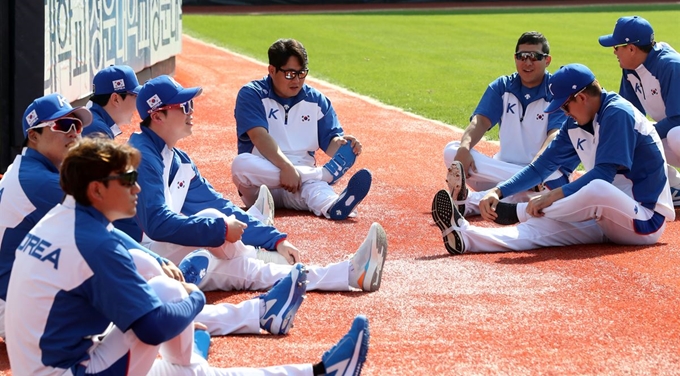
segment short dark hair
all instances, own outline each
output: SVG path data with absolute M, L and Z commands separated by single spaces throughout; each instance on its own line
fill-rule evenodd
M 151 123 L 151 114 L 147 114 L 147 116 L 140 122 L 140 126 L 143 127 L 149 127 Z M 167 110 L 161 110 L 156 112 L 162 112 L 163 114 L 167 114 Z
M 107 105 L 109 101 L 111 96 L 114 93 L 110 93 L 106 94 L 93 95 L 90 97 L 90 101 L 103 107 Z M 129 93 L 118 93 L 116 94 L 120 95 L 122 99 L 125 99 L 128 94 Z
M 32 130 L 40 134 L 43 132 L 44 127 L 39 127 L 41 128 L 33 128 L 29 129 L 29 131 Z M 27 135 L 24 140 L 23 145 L 22 143 L 22 148 L 25 147 L 29 146 L 28 145 L 29 138 L 28 135 Z
M 294 39 L 279 39 L 271 45 L 268 51 L 269 63 L 271 65 L 278 69 L 286 64 L 291 56 L 296 57 L 303 69 L 307 69 L 308 63 L 308 59 L 306 50 L 300 42 Z
M 583 92 L 589 96 L 593 97 L 600 96 L 602 93 L 602 88 L 598 81 L 594 79 L 594 81 L 586 86 L 583 90 Z
M 655 42 L 652 43 L 647 45 L 640 45 L 642 46 L 637 45 L 635 46 L 643 52 L 648 54 L 649 53 L 651 52 L 655 44 Z
M 519 38 L 516 45 L 515 52 L 519 52 L 519 46 L 522 44 L 541 45 L 543 49 L 541 49 L 544 54 L 550 54 L 550 48 L 549 43 L 546 37 L 542 33 L 535 31 L 530 31 L 522 34 Z
M 69 150 L 61 166 L 60 173 L 60 186 L 65 193 L 74 197 L 76 201 L 82 205 L 90 206 L 91 202 L 87 196 L 87 190 L 90 183 L 105 178 L 113 172 L 124 173 L 129 166 L 137 167 L 142 157 L 138 150 L 127 144 L 119 144 L 105 137 L 89 137 L 81 140 Z M 107 181 L 102 182 L 107 185 Z

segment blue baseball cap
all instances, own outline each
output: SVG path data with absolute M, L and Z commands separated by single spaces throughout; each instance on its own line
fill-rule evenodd
M 595 80 L 595 76 L 589 68 L 581 64 L 569 64 L 559 68 L 550 78 L 548 84 L 548 88 L 553 95 L 553 99 L 543 111 L 547 113 L 552 113 L 560 109 L 560 107 L 566 103 L 572 95 L 576 94 Z
M 599 43 L 605 47 L 611 47 L 619 45 L 630 44 L 638 46 L 643 46 L 652 44 L 654 41 L 654 32 L 650 23 L 646 20 L 638 16 L 629 16 L 619 18 L 616 23 L 613 34 L 606 35 L 599 37 Z
M 144 120 L 149 116 L 149 111 L 168 105 L 185 103 L 198 96 L 202 93 L 202 88 L 198 87 L 184 88 L 170 76 L 162 75 L 147 81 L 139 92 L 136 102 L 136 106 L 141 119 Z
M 92 121 L 92 114 L 86 107 L 72 107 L 68 100 L 60 94 L 54 93 L 39 98 L 33 101 L 24 112 L 23 119 L 23 131 L 25 138 L 28 134 L 28 130 L 34 128 L 43 123 L 72 115 L 81 120 L 83 126 L 88 126 Z
M 136 75 L 133 69 L 126 65 L 113 65 L 99 71 L 93 78 L 93 91 L 94 95 L 102 95 L 116 93 L 127 93 L 138 94 L 142 86 L 139 83 Z

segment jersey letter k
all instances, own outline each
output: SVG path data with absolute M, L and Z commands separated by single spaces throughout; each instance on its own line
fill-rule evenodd
M 512 103 L 512 104 L 509 103 L 506 110 L 506 113 L 510 113 L 515 114 L 514 109 L 513 109 L 516 105 L 516 103 Z
M 641 85 L 638 83 L 636 83 L 635 86 L 635 92 L 638 93 L 642 93 Z
M 273 118 L 278 120 L 277 116 L 276 118 L 276 113 L 280 110 L 278 109 L 271 108 L 269 114 L 268 118 Z
M 578 138 L 576 149 L 584 150 L 584 149 L 582 145 L 586 140 L 587 139 L 582 139 Z

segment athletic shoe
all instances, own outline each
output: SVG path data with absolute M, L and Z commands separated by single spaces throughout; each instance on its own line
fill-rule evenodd
M 332 185 L 339 179 L 352 167 L 356 160 L 356 156 L 354 153 L 350 141 L 340 147 L 330 161 L 325 164 L 323 168 L 329 171 L 332 177 L 332 181 L 328 184 Z
M 258 248 L 257 251 L 256 258 L 265 262 L 266 263 L 270 263 L 284 265 L 290 265 L 287 259 L 276 251 L 269 251 L 265 249 Z
M 679 189 L 672 187 L 670 189 L 674 207 L 680 207 L 680 189 Z
M 334 346 L 322 355 L 322 362 L 325 368 L 327 376 L 357 376 L 361 374 L 361 370 L 366 359 L 368 350 L 370 337 L 368 321 L 364 315 L 358 315 L 354 320 L 348 333 Z
M 259 297 L 263 302 L 264 312 L 260 320 L 260 324 L 261 328 L 275 335 L 287 334 L 290 329 L 293 325 L 294 318 L 305 296 L 307 282 L 306 277 L 307 271 L 302 264 L 298 263 L 292 269 L 289 275 L 277 281 L 271 289 Z
M 194 333 L 194 345 L 195 343 L 194 351 L 201 355 L 204 359 L 208 359 L 209 352 L 209 348 L 211 343 L 211 338 L 210 334 L 206 331 L 197 329 Z
M 274 201 L 272 195 L 270 191 L 266 185 L 261 185 L 259 189 L 258 197 L 252 207 L 256 207 L 264 218 L 262 222 L 269 226 L 274 226 L 274 222 L 275 206 Z
M 372 180 L 372 176 L 369 170 L 365 169 L 361 169 L 351 177 L 345 190 L 340 194 L 335 202 L 331 206 L 328 211 L 330 219 L 337 220 L 342 220 L 346 219 L 367 195 L 371 187 Z
M 444 244 L 447 250 L 451 254 L 461 254 L 465 252 L 465 245 L 462 236 L 459 232 L 459 226 L 465 221 L 463 217 L 453 204 L 450 194 L 445 190 L 440 190 L 435 196 L 432 203 L 432 218 L 442 232 Z
M 448 168 L 446 181 L 449 189 L 450 196 L 454 202 L 454 205 L 457 205 L 459 213 L 465 213 L 465 206 L 469 191 L 466 184 L 466 178 L 462 163 L 459 161 L 454 161 Z
M 386 234 L 381 225 L 373 222 L 367 236 L 357 251 L 350 260 L 349 277 L 350 286 L 361 289 L 369 292 L 378 291 L 380 287 L 383 267 L 387 252 L 387 241 Z
M 190 253 L 182 260 L 178 266 L 183 275 L 186 282 L 199 285 L 205 276 L 210 263 L 211 253 L 204 249 L 199 249 Z

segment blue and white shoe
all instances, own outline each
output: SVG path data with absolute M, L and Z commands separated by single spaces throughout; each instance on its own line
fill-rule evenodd
M 272 334 L 277 335 L 287 334 L 293 324 L 296 313 L 302 303 L 305 296 L 307 281 L 306 274 L 308 272 L 302 264 L 298 263 L 292 269 L 289 275 L 276 282 L 272 288 L 266 293 L 260 296 L 264 309 L 260 321 L 261 328 Z
M 377 223 L 373 223 L 365 239 L 356 252 L 350 260 L 349 277 L 349 283 L 351 287 L 358 288 L 368 292 L 378 291 L 380 287 L 383 268 L 387 252 L 387 239 L 386 234 L 381 225 Z
M 338 198 L 331 206 L 328 211 L 329 218 L 335 220 L 342 220 L 346 219 L 367 195 L 371 187 L 372 180 L 372 176 L 369 170 L 365 169 L 361 169 L 351 177 L 345 190 L 340 194 Z
M 202 357 L 207 360 L 209 353 L 209 348 L 211 344 L 211 336 L 207 331 L 203 330 L 195 330 L 194 335 L 194 351 L 198 353 Z
M 207 273 L 210 262 L 211 256 L 210 252 L 204 249 L 199 249 L 188 254 L 180 263 L 178 267 L 184 276 L 185 282 L 199 285 Z
M 680 189 L 672 187 L 670 187 L 671 194 L 673 202 L 674 207 L 680 207 Z
M 326 372 L 326 376 L 357 376 L 361 374 L 361 370 L 366 359 L 368 350 L 370 337 L 368 319 L 363 315 L 358 315 L 354 320 L 348 333 L 332 348 L 323 354 L 322 359 Z
M 322 167 L 329 171 L 333 178 L 329 184 L 332 185 L 339 179 L 352 167 L 356 160 L 356 156 L 354 153 L 350 141 L 340 147 L 330 161 Z

